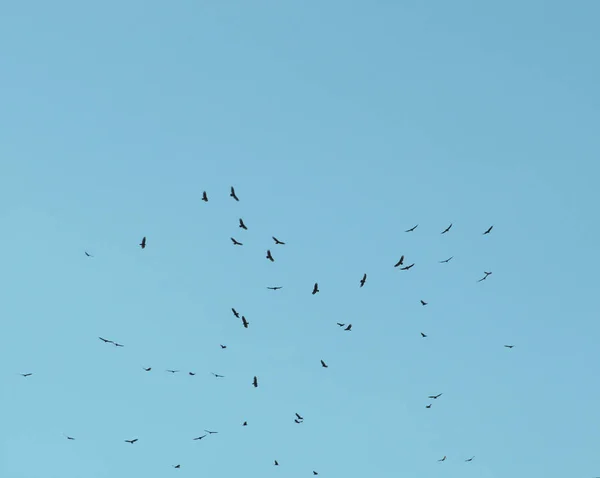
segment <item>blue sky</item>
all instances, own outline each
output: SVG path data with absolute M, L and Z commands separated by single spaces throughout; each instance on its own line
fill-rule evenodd
M 0 192 L 2 271 L 0 355 L 0 476 L 15 478 L 214 476 L 303 477 L 318 471 L 320 477 L 590 477 L 600 475 L 598 385 L 600 326 L 593 308 L 598 286 L 599 121 L 598 2 L 525 2 L 291 2 L 105 1 L 101 3 L 61 1 L 5 2 L 0 19 Z M 392 267 L 403 253 L 414 269 L 402 272 Z M 249 318 L 249 330 L 231 314 L 232 306 Z M 99 335 L 125 344 L 122 349 L 100 342 Z M 344 333 L 335 322 L 353 323 L 353 331 Z M 205 429 L 220 433 L 192 442 Z M 428 395 L 444 393 L 428 410 Z M 357 288 L 363 273 L 369 274 L 365 288 Z M 145 251 L 137 246 L 144 235 L 149 239 Z M 239 204 L 227 196 L 235 185 Z M 272 234 L 287 242 L 275 247 Z M 250 230 L 236 227 L 241 216 Z M 477 284 L 484 270 L 494 274 Z M 322 292 L 310 295 L 316 280 Z M 276 262 L 264 259 L 269 247 Z M 245 244 L 234 248 L 231 235 Z M 297 411 L 306 421 L 293 423 Z

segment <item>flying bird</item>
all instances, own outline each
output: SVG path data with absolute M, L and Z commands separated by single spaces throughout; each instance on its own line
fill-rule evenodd
M 474 458 L 476 456 L 474 456 L 470 458 L 465 460 L 465 462 L 471 462 Z
M 440 397 L 443 393 L 440 393 L 440 394 L 432 396 L 427 397 L 431 399 L 436 399 Z
M 418 226 L 418 224 L 409 229 L 404 232 L 411 232 L 415 230 Z
M 208 199 L 206 191 L 203 191 L 202 197 L 202 201 L 207 202 L 208 202 Z
M 224 378 L 224 376 L 222 375 L 211 372 L 212 375 L 216 378 Z
M 188 375 L 193 376 L 194 376 L 197 374 L 193 372 L 188 372 Z
M 240 318 L 240 314 L 233 308 L 231 309 L 233 313 L 236 318 Z
M 248 229 L 244 223 L 243 219 L 241 217 L 239 220 L 239 227 L 245 230 L 247 230 Z
M 178 465 L 174 465 L 172 466 L 176 469 L 180 469 L 180 464 L 176 464 Z
M 420 332 L 421 336 L 424 338 L 426 338 L 428 336 L 422 332 Z
M 445 230 L 441 232 L 441 234 L 445 234 L 446 233 L 451 229 L 452 225 L 452 222 Z
M 75 439 L 76 438 L 63 434 L 67 440 L 74 441 Z
M 144 236 L 140 244 L 139 244 L 143 250 L 146 246 L 146 237 Z
M 93 256 L 86 251 L 84 251 L 86 256 L 89 257 L 95 257 Z
M 424 306 L 426 306 L 428 303 L 422 300 L 420 300 L 421 304 Z
M 197 438 L 193 438 L 194 441 L 197 441 L 202 439 L 206 437 L 207 435 L 208 434 L 204 434 L 204 435 L 196 437 Z
M 347 331 L 351 331 L 352 325 L 353 324 L 350 324 L 343 330 Z
M 25 378 L 32 375 L 32 373 L 22 373 L 20 374 L 22 377 L 26 377 Z
M 203 430 L 210 435 L 211 434 L 215 434 L 219 433 L 217 431 Z
M 343 327 L 346 325 L 343 323 L 337 323 L 338 326 Z
M 111 340 L 106 339 L 101 337 L 97 337 L 105 343 L 113 343 L 113 344 L 115 343 Z
M 504 347 L 511 349 L 515 346 L 513 345 L 504 345 Z
M 426 405 L 427 410 L 428 409 L 432 407 L 431 406 L 433 405 L 430 404 Z
M 126 442 L 132 444 L 136 443 L 138 441 L 137 437 L 136 439 L 128 440 L 123 440 Z
M 252 383 L 255 388 L 259 387 L 258 386 L 258 380 L 256 376 L 254 376 L 253 381 Z
M 220 344 L 221 349 L 225 349 L 228 347 L 225 345 Z
M 489 234 L 492 230 L 494 226 L 493 225 L 489 227 L 483 234 L 484 235 L 485 235 Z
M 313 288 L 312 295 L 314 295 L 319 292 L 320 292 L 319 290 L 318 283 L 315 283 Z
M 230 197 L 231 197 L 237 201 L 239 201 L 239 198 L 237 197 L 233 186 L 230 189 Z
M 279 466 L 279 464 L 277 460 L 274 460 L 274 466 Z
M 295 414 L 299 421 L 300 420 L 304 420 L 304 418 L 297 413 L 295 413 Z
M 114 342 L 112 343 L 116 346 L 114 347 L 124 347 L 124 345 L 116 342 Z
M 485 276 L 476 282 L 480 282 L 486 279 L 487 279 L 488 276 L 492 274 L 492 272 L 486 272 L 484 271 Z
M 314 471 L 313 470 L 313 475 L 318 475 L 318 472 Z
M 274 260 L 271 254 L 270 250 L 267 250 L 267 253 L 266 258 L 272 262 L 274 262 Z
M 245 316 L 242 316 L 243 327 L 248 328 L 249 323 L 246 319 Z
M 272 238 L 274 241 L 276 245 L 285 245 L 285 242 L 283 242 L 277 239 L 276 237 L 272 236 Z
M 179 372 L 179 370 L 167 370 L 165 371 L 173 374 Z
M 267 289 L 276 291 L 277 290 L 282 289 L 282 286 L 275 286 L 273 287 L 267 287 Z
M 241 246 L 244 244 L 240 242 L 235 239 L 235 238 L 232 237 L 230 238 L 234 245 L 237 245 Z
M 147 372 L 151 371 L 151 367 L 146 368 L 144 367 L 143 366 L 143 370 Z
M 242 425 L 243 426 L 247 426 L 247 421 L 244 421 Z
M 401 268 L 400 270 L 409 270 L 416 264 L 414 263 L 413 263 L 409 265 Z
M 297 419 L 294 419 L 294 422 L 298 424 L 302 423 L 303 422 Z
M 360 286 L 361 288 L 365 285 L 367 277 L 367 274 L 365 273 L 360 281 Z
M 397 266 L 403 265 L 404 259 L 404 255 L 402 255 L 399 260 L 394 266 L 395 267 L 399 267 Z
M 328 365 L 322 360 L 320 360 L 321 364 L 323 368 L 328 368 Z
M 438 462 L 442 462 L 446 460 L 446 456 L 442 457 L 444 458 L 438 460 Z
M 438 261 L 441 263 L 447 263 L 454 257 L 452 256 L 447 259 L 442 261 Z

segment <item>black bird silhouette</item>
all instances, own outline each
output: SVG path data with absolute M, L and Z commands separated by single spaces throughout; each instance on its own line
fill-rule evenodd
M 347 331 L 351 331 L 352 325 L 353 324 L 350 324 L 343 330 Z
M 75 438 L 67 435 L 63 434 L 67 440 L 71 440 L 71 441 L 75 440 Z
M 421 336 L 424 338 L 426 338 L 428 336 L 422 332 L 420 332 Z
M 231 197 L 237 201 L 239 201 L 239 198 L 237 197 L 233 186 L 230 189 L 230 197 Z
M 105 343 L 110 343 L 114 344 L 115 343 L 111 340 L 106 339 L 101 337 L 97 337 Z
M 143 250 L 146 246 L 146 237 L 144 236 L 140 244 L 139 244 Z
M 219 433 L 216 431 L 205 430 L 207 429 L 203 430 L 210 435 L 211 434 L 215 434 Z
M 360 281 L 360 286 L 361 288 L 365 285 L 367 277 L 367 274 L 365 273 Z
M 319 290 L 318 283 L 315 283 L 313 288 L 312 295 L 314 295 L 319 292 L 320 292 Z
M 447 263 L 454 257 L 452 256 L 447 259 L 442 261 L 438 261 L 441 263 Z
M 444 458 L 438 460 L 438 462 L 442 462 L 446 460 L 446 456 L 442 457 Z
M 174 370 L 168 369 L 170 370 L 167 370 L 165 371 L 173 374 L 179 372 L 179 370 Z
M 194 441 L 197 441 L 202 439 L 206 437 L 207 435 L 208 434 L 204 434 L 204 435 L 196 437 L 197 438 L 193 438 Z
M 403 265 L 404 259 L 404 255 L 402 255 L 399 260 L 394 266 L 395 267 L 397 267 Z
M 485 276 L 476 282 L 480 282 L 486 279 L 487 279 L 488 276 L 492 274 L 492 272 L 486 272 L 484 271 Z
M 426 306 L 428 303 L 422 300 L 420 300 L 421 304 L 424 306 Z
M 428 409 L 432 407 L 431 406 L 433 405 L 430 404 L 426 405 L 427 410 Z
M 270 250 L 267 250 L 267 253 L 266 258 L 272 262 L 274 262 L 274 260 L 271 254 Z
M 247 426 L 247 421 L 244 421 L 242 425 L 243 426 Z
M 285 245 L 285 242 L 283 242 L 277 239 L 276 237 L 272 236 L 272 238 L 274 241 L 276 245 Z
M 489 234 L 492 230 L 494 226 L 493 225 L 489 227 L 483 234 L 484 235 L 485 235 Z
M 202 201 L 207 202 L 208 202 L 208 199 L 206 191 L 203 191 L 202 197 Z
M 299 421 L 300 420 L 304 420 L 304 418 L 297 413 L 295 413 L 295 414 Z
M 235 239 L 235 238 L 232 237 L 230 238 L 234 245 L 237 245 L 241 246 L 244 244 L 240 242 Z
M 253 381 L 252 383 L 255 388 L 259 387 L 258 386 L 258 380 L 256 376 L 254 376 Z
M 337 323 L 338 326 L 343 327 L 346 325 L 343 323 Z
M 248 328 L 249 323 L 246 319 L 245 316 L 242 316 L 243 327 Z
M 240 318 L 240 314 L 233 308 L 231 309 L 233 313 L 236 318 Z
M 137 437 L 136 439 L 128 440 L 123 440 L 126 442 L 132 444 L 136 443 L 138 441 Z
M 323 368 L 328 368 L 328 365 L 322 360 L 320 360 L 321 364 Z
M 279 464 L 277 460 L 274 460 L 274 464 L 275 466 L 279 466 Z
M 313 470 L 313 475 L 318 475 L 318 472 L 314 471 Z
M 267 287 L 267 289 L 276 291 L 277 290 L 282 289 L 282 286 L 275 286 L 273 287 Z
M 188 375 L 193 376 L 194 376 L 197 374 L 193 372 L 188 372 Z
M 143 366 L 143 370 L 147 372 L 151 371 L 151 367 L 146 368 L 144 367 Z
M 452 222 L 451 224 L 440 234 L 444 234 L 446 233 L 451 229 L 452 225 Z
M 180 468 L 180 464 L 176 464 L 178 465 L 174 465 L 172 466 L 176 469 L 179 469 Z
M 431 399 L 436 399 L 440 397 L 443 393 L 440 393 L 440 394 L 432 396 L 427 397 Z
M 222 375 L 211 372 L 212 375 L 216 378 L 226 378 Z
M 124 347 L 124 345 L 116 342 L 114 342 L 112 343 L 116 346 L 114 347 Z
M 413 263 L 409 265 L 401 268 L 400 270 L 409 270 L 416 264 L 414 263 Z
M 514 345 L 504 345 L 504 347 L 509 348 L 510 348 L 510 349 L 514 347 Z
M 303 422 L 297 419 L 294 419 L 294 422 L 298 424 L 302 423 Z
M 84 251 L 86 256 L 89 257 L 95 257 L 93 256 L 86 251 Z
M 239 227 L 245 230 L 247 230 L 248 229 L 244 223 L 242 218 L 240 218 L 239 221 Z
M 474 456 L 470 458 L 465 460 L 465 462 L 471 462 L 474 458 L 476 456 Z
M 418 224 L 413 227 L 405 231 L 406 232 L 411 232 L 415 230 L 418 226 Z
M 225 345 L 220 344 L 221 349 L 225 349 L 228 347 Z

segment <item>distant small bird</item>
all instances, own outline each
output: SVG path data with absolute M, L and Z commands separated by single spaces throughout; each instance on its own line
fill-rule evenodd
M 416 264 L 414 263 L 413 263 L 409 265 L 401 268 L 400 270 L 409 270 Z
M 504 345 L 504 347 L 511 349 L 515 346 L 513 345 Z
M 297 413 L 295 413 L 296 416 L 298 420 L 304 420 L 304 418 Z
M 489 227 L 483 234 L 484 235 L 485 235 L 489 234 L 492 230 L 494 226 L 493 225 Z
M 279 240 L 275 237 L 273 236 L 272 238 L 274 241 L 276 245 L 285 245 L 285 242 L 283 242 Z
M 204 434 L 204 435 L 196 437 L 197 438 L 193 438 L 194 441 L 197 441 L 202 439 L 206 437 L 207 435 L 208 434 Z
M 266 258 L 272 262 L 274 262 L 274 260 L 271 254 L 271 251 L 269 250 L 267 250 L 267 253 Z
M 488 276 L 492 274 L 492 272 L 486 272 L 484 271 L 485 276 L 476 282 L 480 282 L 486 279 L 487 279 Z
M 313 475 L 318 475 L 318 472 L 314 471 L 313 470 Z
M 225 349 L 228 347 L 225 345 L 220 344 L 221 349 Z
M 207 202 L 208 202 L 208 199 L 206 191 L 203 191 L 202 197 L 202 201 Z
M 424 306 L 426 306 L 428 303 L 422 300 L 420 300 L 421 304 Z
M 442 462 L 446 460 L 446 456 L 442 457 L 444 458 L 437 460 L 440 462 Z
M 213 434 L 217 434 L 219 432 L 215 431 L 205 430 L 207 429 L 203 430 L 209 434 L 209 435 Z
M 451 229 L 452 225 L 452 222 L 451 224 L 440 234 L 444 234 L 446 233 Z
M 422 332 L 420 332 L 421 336 L 424 338 L 426 338 L 428 336 Z
M 136 443 L 138 441 L 137 437 L 136 439 L 128 440 L 123 440 L 126 442 L 132 444 Z
M 249 323 L 243 315 L 242 318 L 243 326 L 246 328 L 248 328 Z
M 144 367 L 143 366 L 143 370 L 147 372 L 151 371 L 151 367 L 146 368 Z
M 176 469 L 180 469 L 180 464 L 176 464 L 178 465 L 174 465 L 172 466 Z
M 111 340 L 106 339 L 101 337 L 97 337 L 105 343 L 110 343 L 114 344 L 115 343 Z
M 350 324 L 343 330 L 347 331 L 351 331 L 352 325 L 353 324 Z
M 212 375 L 216 378 L 224 378 L 224 376 L 222 375 L 211 372 Z
M 436 399 L 443 395 L 443 393 L 440 393 L 440 394 L 432 396 L 427 397 L 431 399 Z
M 346 325 L 343 323 L 337 323 L 338 326 L 343 327 Z
M 242 425 L 243 426 L 247 426 L 247 421 L 244 421 Z
M 146 246 L 146 237 L 144 236 L 140 244 L 139 244 L 143 250 Z
M 237 310 L 233 308 L 231 309 L 233 313 L 236 318 L 240 318 L 240 314 L 236 311 Z
M 471 462 L 474 458 L 476 456 L 474 456 L 470 458 L 465 460 L 465 462 Z
M 323 368 L 328 368 L 328 365 L 322 360 L 320 360 L 321 364 Z
M 237 245 L 241 246 L 244 244 L 240 242 L 235 239 L 235 238 L 232 237 L 230 238 L 234 245 Z
M 442 263 L 447 263 L 454 258 L 453 257 L 454 256 L 449 257 L 448 259 L 441 261 L 438 262 Z
M 402 255 L 399 260 L 394 266 L 395 267 L 397 267 L 403 265 L 404 261 L 404 255 Z
M 276 291 L 277 290 L 283 289 L 282 288 L 282 286 L 276 286 L 272 287 L 267 287 L 267 289 Z
M 76 438 L 66 435 L 64 435 L 67 440 L 74 441 L 75 439 Z
M 95 257 L 93 256 L 86 251 L 84 251 L 86 256 L 89 257 Z
M 247 230 L 248 229 L 244 223 L 243 219 L 241 217 L 239 220 L 239 227 L 245 230 Z
M 274 464 L 275 466 L 279 466 L 279 464 L 277 460 L 274 460 Z
M 188 372 L 188 375 L 193 376 L 194 376 L 197 374 L 193 372 Z
M 255 388 L 259 387 L 258 386 L 258 380 L 256 376 L 254 376 L 253 381 L 252 383 Z
M 433 405 L 430 404 L 426 405 L 427 410 L 428 409 L 432 407 L 431 406 Z
M 360 281 L 360 286 L 361 288 L 365 285 L 367 277 L 367 274 L 365 273 Z
M 179 370 L 172 370 L 168 369 L 170 370 L 167 370 L 165 371 L 173 374 L 179 372 Z
M 303 422 L 297 419 L 294 419 L 294 422 L 298 424 L 302 423 Z
M 230 189 L 230 197 L 231 197 L 237 201 L 239 201 L 239 199 L 236 195 L 234 187 L 232 186 Z
M 124 345 L 116 342 L 113 342 L 114 346 L 117 347 L 124 347 Z
M 316 293 L 320 292 L 318 285 L 318 283 L 315 283 L 313 288 L 312 295 L 315 295 Z
M 415 230 L 418 226 L 418 224 L 409 229 L 404 232 L 411 232 Z

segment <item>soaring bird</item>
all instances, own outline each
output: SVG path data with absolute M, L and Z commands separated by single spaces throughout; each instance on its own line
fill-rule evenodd
M 448 263 L 452 258 L 453 260 L 453 256 L 452 256 L 447 259 L 442 261 L 438 261 L 441 263 Z
M 271 251 L 269 250 L 267 250 L 266 258 L 272 262 L 274 262 L 274 260 L 271 254 Z
M 328 365 L 322 360 L 320 360 L 321 364 L 323 368 L 328 368 Z
M 360 286 L 361 288 L 365 285 L 367 277 L 367 274 L 365 273 L 360 281 Z
M 240 242 L 235 239 L 235 238 L 232 237 L 230 238 L 234 245 L 237 245 L 241 246 L 244 244 Z
M 424 338 L 426 338 L 428 336 L 422 332 L 420 332 L 421 336 Z
M 247 230 L 248 229 L 244 223 L 243 219 L 241 217 L 239 220 L 239 227 L 245 230 Z
M 511 349 L 515 346 L 513 345 L 504 345 L 504 347 Z
M 194 441 L 197 441 L 202 439 L 206 437 L 207 435 L 208 434 L 204 434 L 204 435 L 196 437 L 197 438 L 193 438 Z
M 97 337 L 105 343 L 110 343 L 114 344 L 115 343 L 111 340 L 106 339 L 101 337 Z
M 272 236 L 272 238 L 274 241 L 276 245 L 285 245 L 285 242 L 283 242 L 277 239 L 276 237 Z
M 240 314 L 234 309 L 236 308 L 233 308 L 231 309 L 233 313 L 236 318 L 240 318 Z
M 174 465 L 172 466 L 176 469 L 180 469 L 180 464 L 176 464 L 178 465 Z
M 471 462 L 474 458 L 476 456 L 474 456 L 470 458 L 465 460 L 465 462 Z
M 211 372 L 212 375 L 216 378 L 224 378 L 224 376 L 222 375 Z
M 247 421 L 244 421 L 242 425 L 243 426 L 247 426 L 248 425 Z
M 279 464 L 277 460 L 274 460 L 274 466 L 279 466 Z
M 258 380 L 256 376 L 254 376 L 253 381 L 252 383 L 255 388 L 259 387 L 258 386 Z
M 146 246 L 146 237 L 144 236 L 140 244 L 139 244 L 143 250 Z
M 347 331 L 351 331 L 352 325 L 353 324 L 350 324 L 343 330 Z
M 117 347 L 124 347 L 124 345 L 116 342 L 113 342 L 114 346 Z
M 484 271 L 485 276 L 476 282 L 480 282 L 486 279 L 487 279 L 488 276 L 492 274 L 492 272 L 486 272 Z
M 143 370 L 147 372 L 151 371 L 151 367 L 146 368 L 144 367 L 143 366 Z
M 313 470 L 313 475 L 318 475 L 318 472 L 314 471 Z
M 123 440 L 126 442 L 132 444 L 136 443 L 138 441 L 137 437 L 136 439 L 128 440 Z
M 400 270 L 409 270 L 416 264 L 414 263 L 413 263 L 409 265 L 401 268 Z
M 276 291 L 277 290 L 282 289 L 282 286 L 275 286 L 273 287 L 267 287 L 267 289 Z
M 67 435 L 63 434 L 64 435 L 66 439 L 71 441 L 75 440 L 75 438 Z
M 206 191 L 203 191 L 202 197 L 202 201 L 207 202 L 208 202 L 208 199 Z
M 338 326 L 343 327 L 346 325 L 343 323 L 337 323 Z
M 302 421 L 297 419 L 294 419 L 294 422 L 298 424 L 302 423 Z
M 239 199 L 236 195 L 234 187 L 232 186 L 230 189 L 230 197 L 231 197 L 237 201 L 239 201 Z
M 86 256 L 89 257 L 95 257 L 93 256 L 86 251 L 84 251 Z
M 418 226 L 418 224 L 409 229 L 404 232 L 411 232 L 415 230 Z
M 219 432 L 215 431 L 205 430 L 207 429 L 203 430 L 210 435 L 212 434 L 216 434 Z
M 437 460 L 440 462 L 442 462 L 446 460 L 446 456 L 442 457 L 444 458 Z
M 304 418 L 300 415 L 297 413 L 295 413 L 296 416 L 298 420 L 304 420 Z
M 489 234 L 492 230 L 494 226 L 493 225 L 489 227 L 483 234 L 484 235 L 485 235 Z
M 248 328 L 249 323 L 246 319 L 245 316 L 242 316 L 242 320 L 244 328 Z
M 399 260 L 394 266 L 395 267 L 397 267 L 403 265 L 404 259 L 404 255 L 402 255 Z
M 427 410 L 428 409 L 432 407 L 431 406 L 433 405 L 430 404 L 426 405 Z
M 427 397 L 431 399 L 436 399 L 440 397 L 443 393 L 440 393 L 440 394 L 432 396 Z
M 228 347 L 226 345 L 220 344 L 221 349 L 225 349 Z
M 190 376 L 194 376 L 197 374 L 193 372 L 188 372 L 188 375 Z
M 170 370 L 167 370 L 165 371 L 173 374 L 179 372 L 179 370 L 174 370 L 168 369 Z
M 422 300 L 420 300 L 421 304 L 424 306 L 426 306 L 428 303 Z
M 318 283 L 315 283 L 313 288 L 312 295 L 315 295 L 316 293 L 320 292 L 318 285 Z
M 452 222 L 445 230 L 441 232 L 441 234 L 445 234 L 446 233 L 451 229 L 452 225 Z

